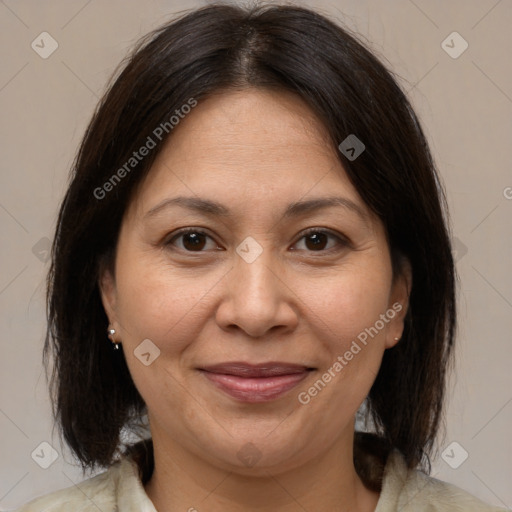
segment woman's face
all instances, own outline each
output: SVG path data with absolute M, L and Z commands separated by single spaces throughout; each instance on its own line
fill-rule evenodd
M 175 128 L 169 143 L 162 151 L 124 217 L 118 243 L 114 277 L 105 271 L 101 283 L 103 301 L 137 388 L 147 405 L 153 439 L 179 447 L 185 452 L 229 470 L 248 471 L 249 467 L 281 470 L 298 466 L 351 438 L 355 412 L 366 397 L 377 374 L 384 350 L 394 345 L 401 334 L 407 303 L 407 279 L 393 279 L 390 256 L 383 225 L 373 216 L 348 179 L 335 150 L 328 145 L 326 133 L 306 105 L 293 95 L 251 89 L 220 94 L 200 102 Z M 254 372 L 249 365 L 261 365 L 268 369 Z

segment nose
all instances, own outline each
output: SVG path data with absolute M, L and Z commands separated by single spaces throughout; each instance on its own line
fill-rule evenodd
M 223 299 L 216 312 L 216 320 L 221 329 L 228 330 L 241 329 L 248 335 L 255 338 L 260 338 L 278 331 L 286 332 L 295 328 L 298 322 L 298 314 L 296 304 L 296 296 L 286 278 L 282 263 L 278 261 L 269 249 L 265 249 L 251 264 L 236 254 L 233 267 L 225 277 L 226 283 Z

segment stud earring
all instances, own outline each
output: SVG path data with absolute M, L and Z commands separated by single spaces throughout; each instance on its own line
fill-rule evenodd
M 400 338 L 399 337 L 395 337 L 394 339 L 395 341 L 399 341 Z
M 113 329 L 109 324 L 109 328 L 107 329 L 108 337 L 112 342 L 114 345 L 114 349 L 117 350 L 119 349 L 119 343 L 114 340 L 114 336 L 116 332 L 115 329 Z

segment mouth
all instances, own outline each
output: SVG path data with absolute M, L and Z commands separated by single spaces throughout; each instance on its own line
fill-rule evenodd
M 231 362 L 197 368 L 209 381 L 226 394 L 240 401 L 253 403 L 270 401 L 278 398 L 296 386 L 310 374 L 315 368 L 294 364 L 278 362 L 268 362 L 255 365 L 243 362 Z

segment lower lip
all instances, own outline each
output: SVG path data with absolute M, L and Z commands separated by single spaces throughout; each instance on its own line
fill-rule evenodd
M 215 385 L 227 394 L 241 401 L 254 403 L 270 401 L 276 399 L 299 384 L 310 372 L 306 371 L 300 373 L 278 376 L 255 378 L 248 378 L 231 375 L 202 371 L 203 374 Z

